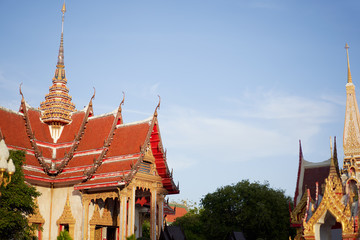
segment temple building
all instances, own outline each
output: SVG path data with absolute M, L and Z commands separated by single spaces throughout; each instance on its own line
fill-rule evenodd
M 296 240 L 303 239 L 329 240 L 334 239 L 354 240 L 360 238 L 359 225 L 359 212 L 358 205 L 359 201 L 360 161 L 360 116 L 355 93 L 355 86 L 352 80 L 350 69 L 348 46 L 346 43 L 347 63 L 348 73 L 346 87 L 346 103 L 345 120 L 343 136 L 343 146 L 344 154 L 343 167 L 340 171 L 338 166 L 336 140 L 333 147 L 331 146 L 332 152 L 330 159 L 319 163 L 305 162 L 300 144 L 299 165 L 294 201 L 294 209 L 290 211 L 291 222 L 291 226 L 297 228 Z
M 77 111 L 68 90 L 64 62 L 63 29 L 65 9 L 65 3 L 62 8 L 62 28 L 60 45 L 55 73 L 48 93 L 38 109 L 29 106 L 20 90 L 22 98 L 19 112 L 0 107 L 0 130 L 10 150 L 20 150 L 25 152 L 25 161 L 23 168 L 26 181 L 37 189 L 42 194 L 36 200 L 38 207 L 35 214 L 28 217 L 30 223 L 38 226 L 38 230 L 35 234 L 40 239 L 56 239 L 60 231 L 67 229 L 74 240 L 91 239 L 123 240 L 133 234 L 139 238 L 142 233 L 142 223 L 147 219 L 150 223 L 150 235 L 152 240 L 159 239 L 160 233 L 164 226 L 164 215 L 173 213 L 165 200 L 166 195 L 179 194 L 179 186 L 174 183 L 172 171 L 168 167 L 166 153 L 162 144 L 158 120 L 158 111 L 160 104 L 156 107 L 152 116 L 142 121 L 124 124 L 122 114 L 123 100 L 115 111 L 98 116 L 93 115 L 93 101 L 95 94 L 84 109 Z

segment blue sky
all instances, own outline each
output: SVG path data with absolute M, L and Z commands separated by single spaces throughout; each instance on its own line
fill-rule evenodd
M 309 161 L 323 161 L 330 157 L 329 136 L 337 136 L 339 159 L 343 159 L 342 140 L 345 106 L 346 62 L 345 41 L 349 44 L 350 62 L 354 84 L 360 87 L 360 35 L 359 20 L 360 2 L 355 0 L 337 1 L 243 0 L 150 0 L 111 0 L 103 1 L 67 0 L 64 31 L 65 64 L 70 92 L 78 110 L 86 105 L 96 87 L 94 106 L 95 115 L 113 111 L 122 99 L 122 90 L 126 95 L 123 116 L 126 123 L 145 119 L 153 113 L 160 95 L 162 100 L 159 119 L 163 143 L 167 149 L 168 163 L 174 170 L 174 180 L 180 182 L 181 195 L 172 196 L 170 200 L 187 199 L 198 202 L 201 197 L 219 187 L 247 179 L 263 182 L 267 179 L 272 187 L 284 189 L 289 197 L 294 194 L 298 162 L 298 140 L 302 140 L 304 156 Z M 31 106 L 38 107 L 48 91 L 55 69 L 60 38 L 62 1 L 23 1 L 0 0 L 0 105 L 17 110 L 20 103 L 18 88 L 22 81 L 24 95 Z

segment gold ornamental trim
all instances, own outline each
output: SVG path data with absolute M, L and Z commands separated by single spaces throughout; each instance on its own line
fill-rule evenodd
M 321 218 L 328 212 L 332 214 L 335 217 L 336 221 L 341 223 L 343 236 L 346 235 L 350 235 L 354 234 L 353 229 L 353 225 L 351 221 L 351 213 L 349 205 L 344 206 L 341 200 L 344 193 L 343 192 L 341 180 L 336 176 L 330 176 L 325 180 L 325 192 L 322 200 L 319 206 L 314 213 L 312 217 L 308 221 L 304 220 L 303 224 L 304 228 L 304 236 L 307 240 L 316 235 L 315 234 L 314 228 L 316 224 L 319 224 Z

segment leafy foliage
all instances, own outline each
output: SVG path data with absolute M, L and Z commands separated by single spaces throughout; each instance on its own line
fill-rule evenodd
M 204 228 L 203 223 L 201 218 L 201 214 L 202 210 L 197 208 L 198 207 L 193 207 L 195 208 L 188 210 L 190 211 L 183 216 L 178 218 L 177 218 L 175 222 L 171 225 L 181 226 L 184 232 L 186 239 L 195 240 L 204 240 L 206 239 L 204 235 Z
M 142 237 L 145 239 L 150 239 L 150 222 L 147 220 L 145 220 L 142 225 Z
M 127 237 L 126 236 L 126 240 L 136 240 L 135 234 L 133 234 Z
M 23 162 L 25 158 L 24 152 L 20 151 L 10 151 L 10 158 L 12 158 L 16 168 L 16 171 L 12 177 L 11 181 L 6 188 L 1 185 L 0 190 L 1 194 L 0 199 L 0 239 L 32 239 L 32 233 L 33 229 L 28 224 L 27 215 L 34 213 L 35 205 L 33 199 L 40 195 L 35 188 L 25 183 L 22 168 Z M 8 177 L 7 173 L 4 173 L 4 177 Z
M 284 195 L 284 191 L 270 188 L 268 183 L 261 184 L 257 182 L 251 183 L 246 179 L 236 184 L 218 188 L 214 193 L 207 194 L 201 201 L 202 209 L 196 213 L 190 212 L 184 216 L 176 219 L 175 225 L 181 225 L 186 235 L 187 239 L 225 239 L 229 232 L 236 231 L 243 232 L 247 239 L 256 239 L 260 238 L 267 239 L 288 239 L 292 233 L 290 232 L 288 203 L 292 200 Z
M 72 239 L 68 231 L 64 230 L 63 231 L 62 230 L 57 238 L 57 240 L 72 240 Z

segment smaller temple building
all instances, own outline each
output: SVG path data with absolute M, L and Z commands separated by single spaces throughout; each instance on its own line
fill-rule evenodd
M 55 240 L 61 230 L 68 230 L 73 240 L 103 239 L 112 240 L 123 240 L 131 234 L 141 238 L 143 221 L 149 221 L 151 240 L 159 239 L 160 233 L 164 226 L 164 214 L 174 214 L 164 199 L 167 195 L 179 193 L 179 186 L 174 183 L 172 171 L 168 167 L 166 153 L 162 143 L 158 119 L 158 112 L 160 101 L 152 116 L 139 122 L 123 123 L 122 111 L 123 99 L 116 110 L 106 114 L 95 116 L 93 110 L 94 93 L 87 106 L 81 110 L 76 110 L 69 93 L 65 71 L 63 29 L 65 9 L 65 3 L 62 9 L 62 28 L 60 45 L 55 73 L 49 91 L 39 108 L 29 106 L 20 88 L 22 98 L 19 112 L 0 107 L 0 129 L 10 150 L 20 150 L 25 152 L 25 161 L 23 168 L 26 181 L 35 187 L 42 194 L 36 200 L 38 208 L 34 215 L 29 216 L 29 222 L 40 229 L 35 233 L 39 240 L 44 239 Z
M 347 67 L 348 73 L 346 87 L 346 106 L 343 139 L 344 158 L 343 163 L 343 168 L 339 171 L 336 143 L 336 138 L 330 159 L 326 161 L 318 163 L 311 163 L 304 160 L 302 153 L 301 145 L 300 144 L 299 165 L 294 201 L 294 209 L 290 211 L 291 221 L 291 226 L 297 228 L 296 240 L 303 239 L 329 240 L 334 239 L 352 240 L 359 239 L 360 235 L 359 228 L 359 210 L 358 206 L 359 202 L 360 160 L 360 116 L 355 93 L 355 86 L 352 80 L 349 59 L 348 46 L 346 43 L 347 63 Z

